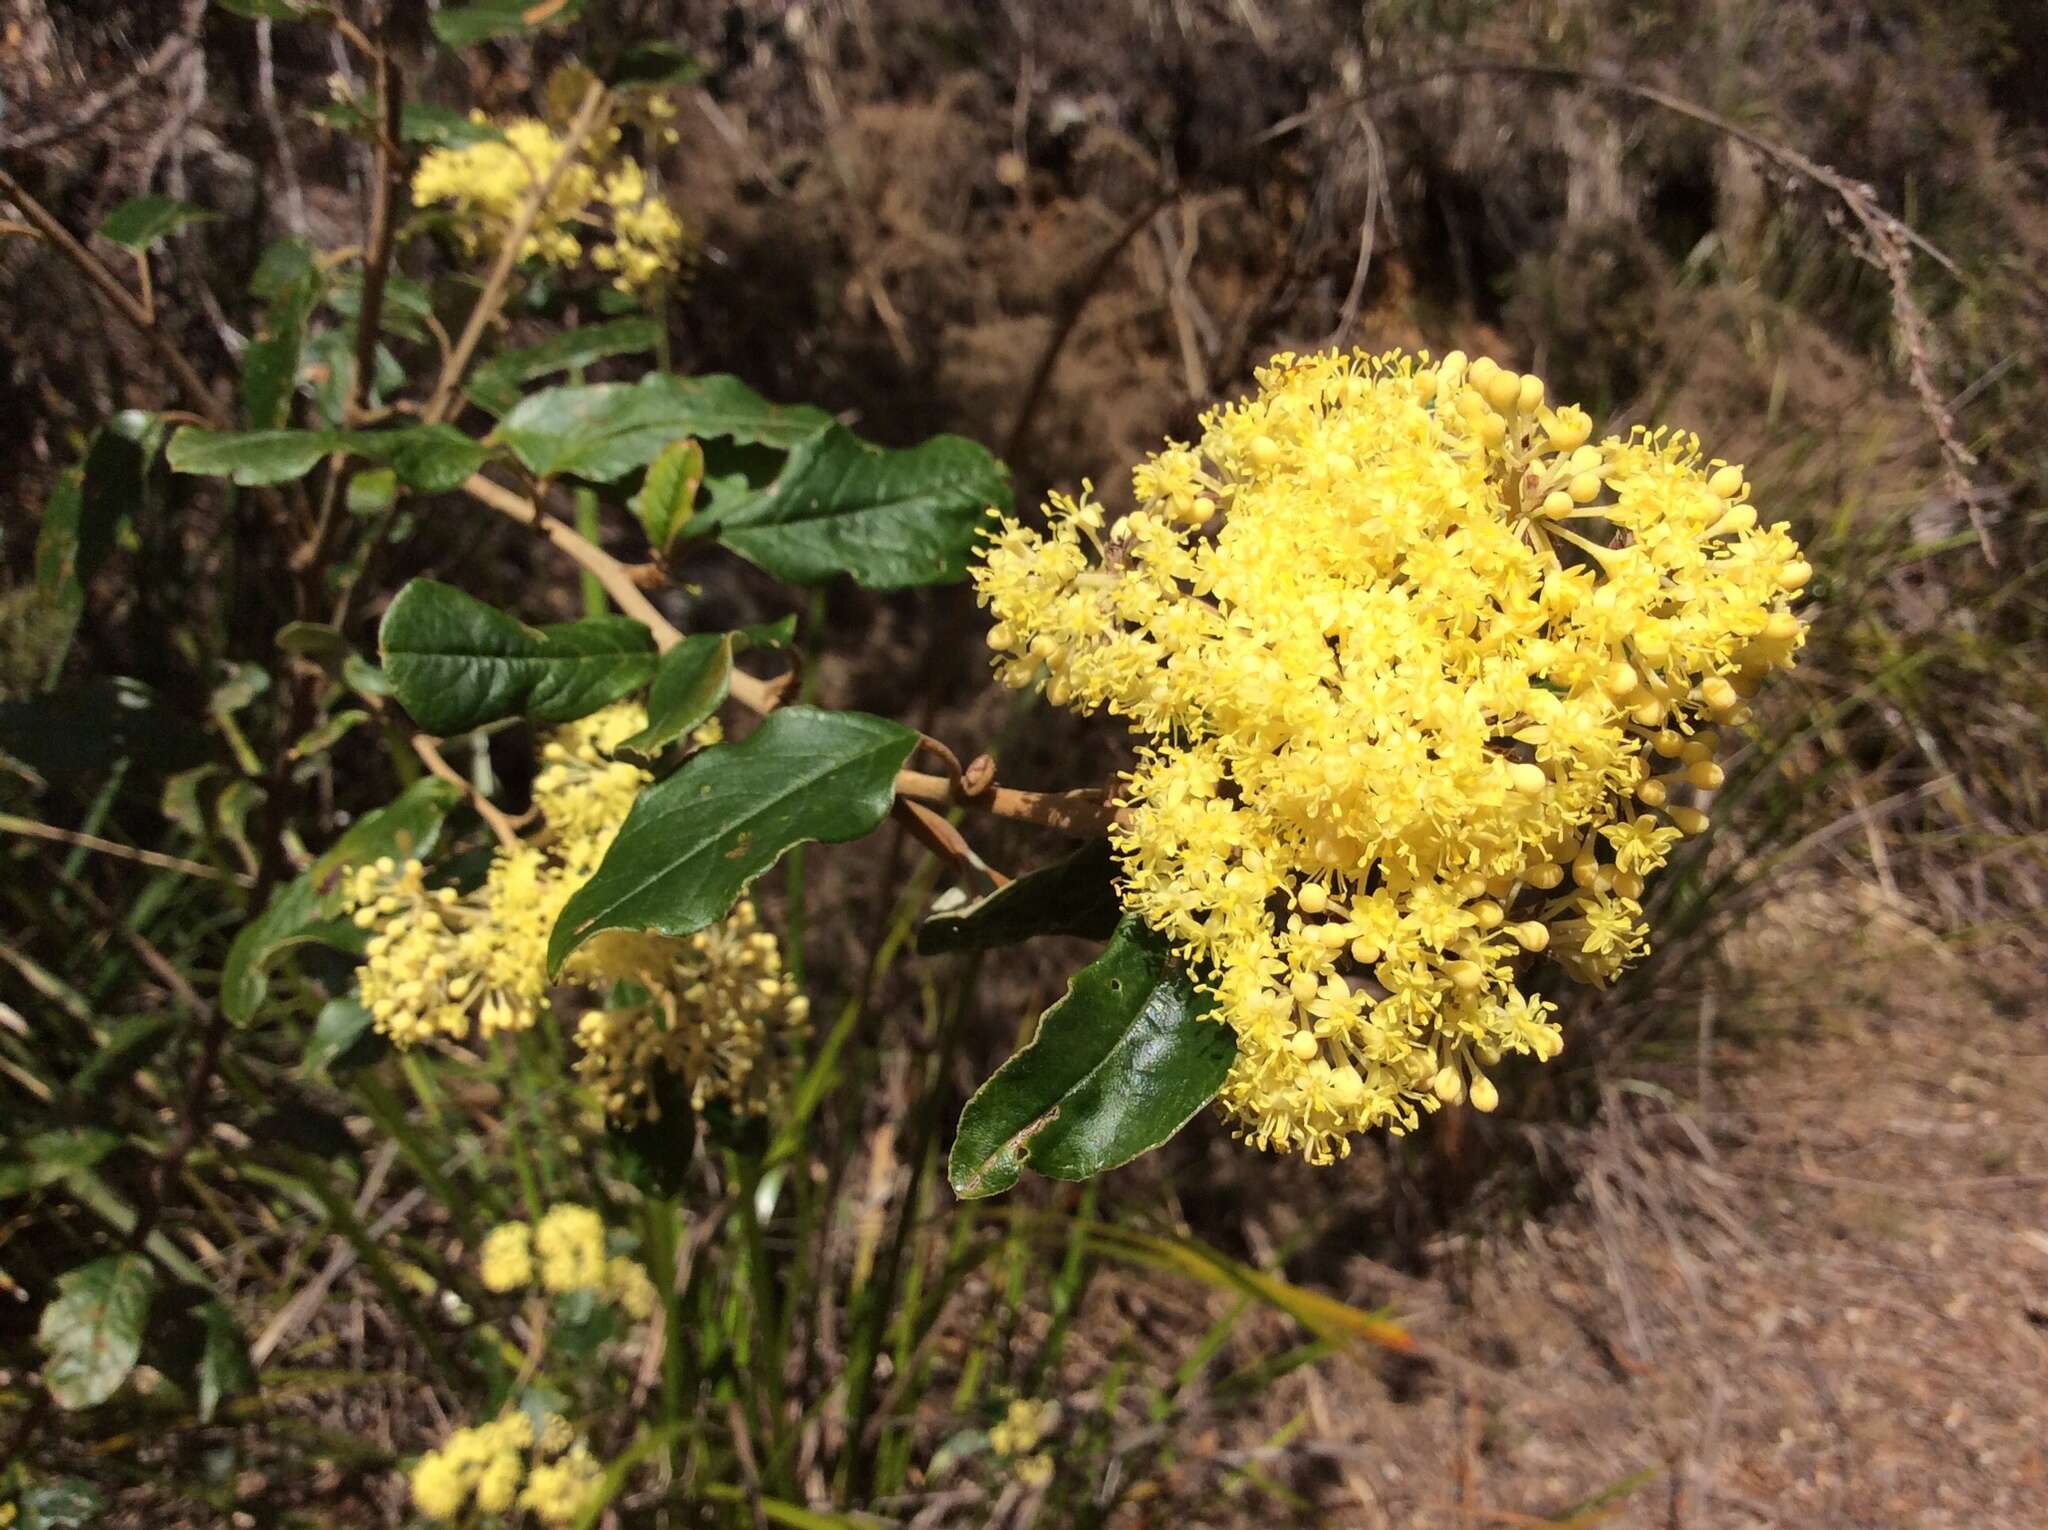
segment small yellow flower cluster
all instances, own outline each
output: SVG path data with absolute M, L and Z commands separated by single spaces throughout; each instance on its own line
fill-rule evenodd
M 549 1414 L 537 1431 L 529 1414 L 513 1410 L 488 1423 L 457 1430 L 440 1449 L 422 1455 L 409 1476 L 414 1509 L 431 1520 L 453 1521 L 472 1503 L 480 1514 L 504 1514 L 520 1508 L 528 1511 L 544 1526 L 565 1526 L 579 1518 L 602 1471 L 565 1419 Z
M 600 932 L 576 957 L 591 970 L 636 986 L 646 996 L 637 1002 L 585 1012 L 577 1027 L 578 1074 L 595 1090 L 610 1115 L 625 1121 L 655 1120 L 660 1114 L 654 1091 L 663 1070 L 689 1080 L 693 1109 L 718 1099 L 742 1114 L 764 1114 L 780 1100 L 788 1062 L 806 1032 L 810 1003 L 784 971 L 778 940 L 758 927 L 754 904 L 743 899 L 723 922 L 682 939 L 623 931 Z
M 542 751 L 543 768 L 534 784 L 534 801 L 548 832 L 543 842 L 499 849 L 480 888 L 466 896 L 449 887 L 427 888 L 423 863 L 385 858 L 353 870 L 345 887 L 358 926 L 373 930 L 359 978 L 359 994 L 379 1030 L 402 1047 L 438 1037 L 461 1039 L 476 1025 L 484 1035 L 530 1029 L 547 995 L 545 951 L 552 926 L 569 897 L 595 872 L 648 773 L 607 757 L 606 751 L 646 725 L 644 710 L 636 703 L 621 703 L 557 731 Z
M 604 211 L 609 213 L 608 238 L 589 247 L 592 264 L 614 274 L 614 286 L 632 294 L 658 286 L 676 269 L 685 248 L 685 229 L 673 210 L 651 187 L 639 161 L 619 156 L 608 170 L 597 162 L 579 161 L 563 171 L 519 253 L 522 258 L 561 268 L 575 266 L 585 254 L 584 232 L 604 233 Z M 502 140 L 432 150 L 423 157 L 411 185 L 415 207 L 447 204 L 452 210 L 455 236 L 470 257 L 496 248 L 508 233 L 531 192 L 551 175 L 563 152 L 563 140 L 539 119 L 518 119 L 504 126 Z M 602 135 L 599 162 L 615 153 L 619 133 L 613 129 Z
M 634 1321 L 646 1321 L 658 1305 L 658 1291 L 640 1264 L 622 1254 L 607 1257 L 604 1224 L 596 1211 L 568 1202 L 551 1207 L 536 1226 L 520 1222 L 503 1224 L 487 1234 L 479 1250 L 479 1273 L 485 1288 L 502 1294 L 535 1284 L 554 1295 L 588 1290 L 617 1305 Z
M 1052 1479 L 1054 1463 L 1051 1454 L 1037 1448 L 1057 1426 L 1062 1411 L 1056 1402 L 1019 1399 L 1009 1404 L 1003 1421 L 988 1431 L 991 1448 L 1010 1465 L 1012 1472 L 1023 1485 L 1034 1488 L 1042 1487 Z
M 1509 1051 L 1550 1058 L 1562 1044 L 1549 1004 L 1518 987 L 1519 972 L 1548 947 L 1577 980 L 1603 984 L 1644 951 L 1643 882 L 1706 817 L 1681 797 L 1720 786 L 1719 729 L 1748 721 L 1747 699 L 1770 670 L 1789 666 L 1805 630 L 1788 606 L 1812 573 L 1784 526 L 1761 526 L 1740 467 L 1702 460 L 1696 437 L 1644 429 L 1595 443 L 1583 409 L 1547 406 L 1542 381 L 1454 351 L 1439 363 L 1398 353 L 1281 355 L 1259 373 L 1258 395 L 1208 412 L 1198 447 L 1170 444 L 1134 471 L 1137 510 L 1107 528 L 1100 505 L 1054 495 L 1045 535 L 1007 519 L 993 535 L 975 576 L 1005 681 L 1020 688 L 1041 680 L 1053 704 L 1123 716 L 1149 740 L 1123 791 L 1122 900 L 1194 961 L 1240 1043 L 1218 1103 L 1244 1140 L 1327 1163 L 1375 1125 L 1403 1132 L 1439 1103 L 1498 1104 L 1485 1069 Z

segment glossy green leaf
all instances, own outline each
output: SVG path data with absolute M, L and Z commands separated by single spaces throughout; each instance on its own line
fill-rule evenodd
M 1068 993 L 1043 1015 L 1036 1037 L 993 1074 L 964 1108 L 949 1165 L 949 1180 L 962 1198 L 984 1197 L 1014 1187 L 1026 1167 L 1050 1177 L 1078 1181 L 1118 1166 L 1166 1142 L 1215 1096 L 1236 1057 L 1236 1035 L 1226 1023 L 1210 1017 L 1214 1002 L 1199 990 L 1165 939 L 1127 915 L 1100 957 L 1072 978 Z
M 471 0 L 470 4 L 450 6 L 439 11 L 432 19 L 433 28 L 444 44 L 459 48 L 498 38 L 520 35 L 545 26 L 573 21 L 581 15 L 585 0 Z
M 665 558 L 679 534 L 694 515 L 697 497 L 704 478 L 705 462 L 702 446 L 692 440 L 684 440 L 667 447 L 649 466 L 641 492 L 630 503 L 639 520 L 656 556 Z
M 648 465 L 667 448 L 682 438 L 729 438 L 742 443 L 787 449 L 829 427 L 831 417 L 809 406 L 779 406 L 768 403 L 735 378 L 722 374 L 690 379 L 656 372 L 635 383 L 556 387 L 528 396 L 506 415 L 496 435 L 538 477 L 571 474 L 595 482 L 611 482 Z
M 420 425 L 388 430 L 262 430 L 243 432 L 220 432 L 184 425 L 171 439 L 167 455 L 171 467 L 183 473 L 229 478 L 240 486 L 268 486 L 302 478 L 328 454 L 347 452 L 389 465 L 400 482 L 423 493 L 444 493 L 459 485 L 489 458 L 489 449 L 450 425 Z
M 37 1337 L 48 1358 L 42 1375 L 53 1399 L 63 1409 L 83 1409 L 103 1403 L 117 1391 L 136 1364 L 157 1282 L 152 1260 L 140 1253 L 123 1253 L 102 1258 L 58 1277 L 57 1294 L 43 1312 Z
M 641 315 L 572 329 L 532 346 L 503 352 L 474 369 L 465 387 L 470 399 L 494 414 L 503 415 L 518 405 L 524 386 L 559 372 L 584 367 L 612 356 L 641 353 L 654 349 L 660 340 L 661 325 L 655 318 Z
M 425 579 L 411 581 L 390 604 L 380 631 L 383 668 L 401 702 L 425 730 L 444 735 L 463 732 L 506 716 L 525 715 L 547 725 L 569 722 L 599 709 L 644 686 L 655 671 L 656 653 L 651 633 L 641 623 L 622 617 L 599 617 L 537 630 L 449 585 Z
M 146 195 L 128 199 L 113 210 L 99 226 L 99 234 L 113 243 L 135 251 L 142 251 L 156 241 L 192 224 L 217 219 L 218 215 L 194 204 L 167 197 Z
M 231 1312 L 219 1300 L 211 1300 L 203 1307 L 204 1342 L 197 1374 L 197 1414 L 201 1423 L 211 1423 L 222 1400 L 256 1390 L 256 1375 L 244 1337 Z
M 963 577 L 975 542 L 993 511 L 1007 511 L 1012 503 L 1007 473 L 985 449 L 963 438 L 945 435 L 900 452 L 868 445 L 842 426 L 836 426 L 795 446 L 782 470 L 763 491 L 700 512 L 684 531 L 686 537 L 710 536 L 780 578 L 796 583 L 814 583 L 845 573 L 867 588 L 886 589 L 949 582 Z
M 429 777 L 413 784 L 388 806 L 362 817 L 302 875 L 279 891 L 265 911 L 243 927 L 230 948 L 221 975 L 220 995 L 223 1011 L 238 1025 L 253 1021 L 267 996 L 270 966 L 288 948 L 307 941 L 348 946 L 359 932 L 343 915 L 339 875 L 349 867 L 384 856 L 424 857 L 431 849 L 447 812 L 462 798 L 459 787 Z
M 647 697 L 648 727 L 622 741 L 614 752 L 648 761 L 713 714 L 729 693 L 737 634 L 694 634 L 660 657 Z
M 1027 874 L 964 907 L 932 913 L 916 937 L 919 953 L 930 955 L 1001 947 L 1042 935 L 1073 935 L 1101 941 L 1111 937 L 1123 915 L 1115 887 L 1117 864 L 1107 840 L 1093 840 L 1057 862 Z
M 749 884 L 794 846 L 811 841 L 842 842 L 869 833 L 889 813 L 896 776 L 918 737 L 912 730 L 875 716 L 797 706 L 774 711 L 745 740 L 700 751 L 669 777 L 642 792 L 596 874 L 569 900 L 550 938 L 551 974 L 582 943 L 602 930 L 622 928 L 685 936 L 725 916 Z

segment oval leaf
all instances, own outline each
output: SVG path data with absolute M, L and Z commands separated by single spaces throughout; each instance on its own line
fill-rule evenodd
M 733 376 L 719 374 L 690 379 L 656 372 L 635 383 L 556 387 L 528 396 L 506 415 L 495 435 L 538 477 L 571 474 L 595 482 L 611 482 L 652 463 L 666 449 L 682 438 L 729 438 L 741 443 L 787 449 L 831 426 L 831 416 L 808 406 L 779 406 L 767 402 Z
M 452 47 L 466 47 L 495 38 L 518 35 L 546 25 L 574 20 L 583 10 L 583 0 L 474 0 L 469 4 L 443 9 L 432 17 L 432 27 L 443 42 Z
M 666 556 L 673 542 L 695 513 L 695 502 L 705 474 L 705 458 L 700 444 L 686 439 L 665 449 L 649 468 L 642 491 L 630 504 L 657 556 Z
M 474 369 L 464 388 L 472 400 L 495 415 L 503 415 L 517 406 L 523 386 L 553 373 L 584 367 L 611 356 L 654 350 L 660 339 L 660 322 L 648 316 L 636 316 L 575 328 L 532 346 L 503 352 Z M 467 119 L 457 116 L 456 121 L 467 124 Z
M 142 251 L 157 240 L 193 223 L 215 220 L 219 215 L 188 202 L 146 194 L 124 201 L 109 214 L 98 230 L 101 236 L 116 244 L 135 251 Z
M 715 535 L 721 543 L 784 581 L 815 584 L 843 572 L 871 590 L 954 582 L 964 576 L 970 552 L 992 509 L 1007 512 L 1012 502 L 1007 472 L 983 447 L 958 436 L 940 436 L 904 451 L 871 446 L 843 427 L 837 425 L 794 448 L 782 470 L 765 489 L 701 512 L 684 531 L 685 536 Z
M 105 1257 L 59 1277 L 58 1292 L 42 1315 L 37 1338 L 49 1357 L 43 1375 L 53 1399 L 62 1409 L 92 1408 L 112 1396 L 133 1369 L 139 1354 L 156 1282 L 152 1261 L 138 1252 Z
M 647 697 L 648 726 L 619 744 L 614 752 L 647 761 L 713 714 L 729 693 L 735 648 L 745 641 L 741 633 L 691 635 L 660 658 Z
M 421 579 L 410 582 L 391 603 L 379 631 L 384 670 L 401 702 L 426 731 L 444 735 L 464 732 L 503 717 L 524 714 L 543 724 L 562 724 L 594 712 L 643 686 L 655 671 L 656 651 L 647 627 L 624 617 L 599 617 L 537 630 L 447 584 Z
M 773 712 L 745 741 L 704 749 L 671 776 L 641 793 L 595 876 L 572 896 L 554 928 L 548 955 L 551 975 L 580 944 L 604 929 L 626 929 L 685 936 L 726 915 L 747 886 L 792 847 L 810 841 L 842 842 L 860 837 L 877 826 L 890 809 L 895 775 L 908 758 L 918 735 L 901 725 L 860 713 L 792 707 Z
M 1041 935 L 1062 934 L 1107 941 L 1123 916 L 1115 891 L 1116 862 L 1108 841 L 1095 839 L 1058 862 L 1026 874 L 967 906 L 932 914 L 916 937 L 920 954 L 933 955 L 1006 946 Z
M 964 1108 L 949 1165 L 951 1186 L 964 1198 L 980 1198 L 1014 1187 L 1025 1167 L 1057 1179 L 1080 1180 L 1114 1168 L 1165 1142 L 1215 1096 L 1236 1057 L 1236 1035 L 1226 1023 L 1208 1018 L 1213 1000 L 1198 990 L 1164 938 L 1127 915 L 1100 957 L 1073 977 L 1068 994 L 1045 1013 L 1035 1038 L 999 1068 Z

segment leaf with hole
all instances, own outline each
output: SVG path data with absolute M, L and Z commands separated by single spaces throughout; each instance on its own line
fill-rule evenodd
M 777 710 L 743 741 L 703 749 L 671 776 L 642 791 L 596 874 L 570 898 L 551 935 L 548 966 L 552 975 L 575 949 L 601 930 L 620 929 L 686 936 L 725 916 L 751 882 L 794 846 L 811 841 L 842 842 L 866 835 L 886 817 L 894 797 L 894 779 L 917 741 L 913 730 L 871 715 L 798 706 Z
M 1067 995 L 1045 1012 L 1035 1037 L 984 1083 L 964 1108 L 949 1163 L 949 1181 L 962 1198 L 981 1198 L 1012 1188 L 1026 1167 L 1053 1178 L 1079 1181 L 1122 1165 L 1168 1140 L 1216 1095 L 1236 1058 L 1236 1039 L 1165 939 L 1128 915 L 1098 958 L 1072 978 Z
M 38 1341 L 48 1357 L 43 1372 L 44 1382 L 57 1406 L 69 1410 L 88 1408 L 104 1402 L 118 1390 L 136 1364 L 157 1280 L 150 1258 L 140 1253 L 123 1253 L 102 1258 L 59 1277 L 56 1296 L 44 1310 L 38 1329 Z
M 506 716 L 525 715 L 542 724 L 561 724 L 583 717 L 639 689 L 655 673 L 656 653 L 652 635 L 643 624 L 623 617 L 600 617 L 535 629 L 449 585 L 419 578 L 404 587 L 388 609 L 379 634 L 383 668 L 400 701 L 426 731 L 442 735 L 464 732 Z
M 809 585 L 843 573 L 869 589 L 890 589 L 950 582 L 964 577 L 970 553 L 993 512 L 1007 512 L 1013 502 L 1007 473 L 985 449 L 958 436 L 940 436 L 903 451 L 872 446 L 839 425 L 832 428 L 793 447 L 783 468 L 763 490 L 704 509 L 683 530 L 686 537 L 711 537 L 784 581 Z

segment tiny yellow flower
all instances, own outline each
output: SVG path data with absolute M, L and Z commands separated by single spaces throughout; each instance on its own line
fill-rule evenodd
M 532 1231 L 525 1223 L 509 1223 L 494 1229 L 486 1236 L 479 1251 L 479 1273 L 484 1287 L 495 1292 L 508 1292 L 525 1286 L 533 1280 Z
M 542 1286 L 552 1293 L 602 1289 L 606 1273 L 604 1226 L 597 1212 L 579 1205 L 564 1203 L 549 1210 L 534 1231 L 533 1244 Z

